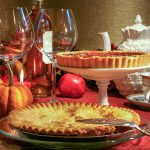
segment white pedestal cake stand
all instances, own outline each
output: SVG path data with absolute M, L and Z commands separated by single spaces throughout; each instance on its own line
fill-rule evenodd
M 101 105 L 109 105 L 108 98 L 107 89 L 110 82 L 110 80 L 118 79 L 123 78 L 128 74 L 136 72 L 143 70 L 147 68 L 150 68 L 150 66 L 137 67 L 131 68 L 76 68 L 64 67 L 58 66 L 59 69 L 76 74 L 78 74 L 82 76 L 82 77 L 86 79 L 95 80 L 98 86 L 99 90 L 98 103 Z

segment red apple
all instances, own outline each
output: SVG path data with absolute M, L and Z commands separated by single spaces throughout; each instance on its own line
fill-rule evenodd
M 60 79 L 58 85 L 58 89 L 61 95 L 65 97 L 74 98 L 78 98 L 82 97 L 85 92 L 86 88 L 86 84 L 84 79 L 78 75 L 67 73 L 63 75 Z

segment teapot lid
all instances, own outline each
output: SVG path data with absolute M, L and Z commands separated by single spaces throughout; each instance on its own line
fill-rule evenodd
M 148 28 L 146 27 L 148 26 L 146 26 L 142 24 L 142 20 L 140 15 L 137 15 L 135 19 L 135 24 L 134 25 L 125 27 L 126 28 L 121 30 L 124 32 L 126 30 L 131 30 L 142 31 Z

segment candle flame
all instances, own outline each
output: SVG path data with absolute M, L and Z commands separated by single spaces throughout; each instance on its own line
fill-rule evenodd
M 23 83 L 24 79 L 24 73 L 23 68 L 20 73 L 20 82 Z

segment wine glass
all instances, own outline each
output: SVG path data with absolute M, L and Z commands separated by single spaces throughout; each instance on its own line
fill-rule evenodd
M 76 23 L 74 16 L 74 15 L 71 9 L 47 8 L 49 9 L 41 9 L 38 14 L 35 21 L 35 44 L 40 51 L 43 55 L 43 61 L 46 63 L 50 63 L 52 64 L 51 75 L 51 80 L 52 84 L 51 93 L 52 102 L 57 100 L 56 99 L 56 61 L 55 56 L 57 52 L 64 51 L 69 51 L 73 49 L 77 41 L 78 35 Z
M 31 23 L 29 18 L 28 17 L 28 13 L 26 8 L 20 7 L 16 7 L 18 8 L 0 8 L 0 59 L 1 59 L 6 62 L 7 66 L 10 70 L 10 66 L 13 66 L 14 61 L 23 57 L 30 49 L 31 48 L 34 41 L 34 36 L 32 23 Z

